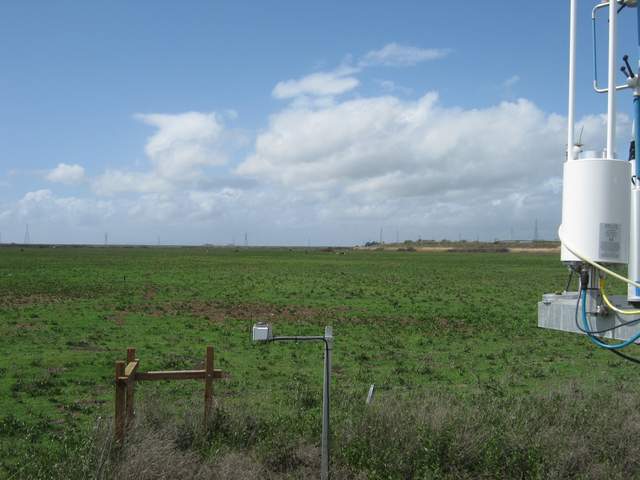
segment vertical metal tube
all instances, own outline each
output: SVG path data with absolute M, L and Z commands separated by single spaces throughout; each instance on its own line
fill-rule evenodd
M 640 222 L 640 187 L 633 185 L 631 191 L 630 227 L 629 259 L 628 268 L 628 276 L 631 280 L 638 281 L 640 277 L 640 240 L 639 236 Z M 627 301 L 635 303 L 640 302 L 640 289 L 632 285 L 628 285 L 627 296 Z M 636 178 L 636 184 L 639 182 Z
M 575 63 L 576 49 L 576 26 L 577 22 L 576 15 L 577 0 L 570 0 L 570 28 L 569 51 L 569 81 L 568 104 L 568 123 L 567 146 L 567 160 L 575 160 L 575 155 L 574 146 L 575 142 L 574 137 L 575 125 L 575 73 L 576 67 Z
M 631 191 L 631 206 L 629 255 L 628 272 L 628 277 L 636 282 L 640 277 L 640 176 L 640 164 L 639 160 L 640 136 L 640 90 L 637 86 L 634 91 L 633 106 L 634 104 L 634 115 L 633 132 L 635 151 L 635 160 L 633 161 L 635 178 Z M 640 302 L 640 289 L 632 285 L 628 285 L 627 296 L 628 301 L 634 303 Z M 640 68 L 640 6 L 636 8 L 637 12 L 638 57 L 639 66 Z M 639 67 L 635 73 L 640 73 Z
M 329 464 L 330 442 L 330 425 L 329 421 L 330 415 L 330 392 L 331 370 L 331 358 L 333 337 L 332 332 L 332 327 L 328 326 L 325 329 L 324 381 L 323 388 L 323 406 L 322 429 L 321 480 L 329 480 Z
M 616 107 L 615 99 L 616 91 L 616 47 L 617 25 L 617 10 L 618 6 L 616 0 L 610 0 L 609 5 L 609 23 L 608 68 L 608 101 L 607 124 L 607 135 L 606 154 L 607 158 L 615 158 Z

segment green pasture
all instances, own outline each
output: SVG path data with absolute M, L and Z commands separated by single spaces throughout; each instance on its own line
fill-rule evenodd
M 315 434 L 321 399 L 322 351 L 321 344 L 251 344 L 250 327 L 256 321 L 271 321 L 277 334 L 321 334 L 325 325 L 333 325 L 335 338 L 333 396 L 365 400 L 370 383 L 376 384 L 379 392 L 400 397 L 426 391 L 446 392 L 462 400 L 481 391 L 498 398 L 507 395 L 526 396 L 571 383 L 588 390 L 634 378 L 638 368 L 594 347 L 582 336 L 537 329 L 537 303 L 544 292 L 563 290 L 567 274 L 557 255 L 508 253 L 445 253 L 209 248 L 33 248 L 0 247 L 0 477 L 18 474 L 28 452 L 55 448 L 56 435 L 70 429 L 90 428 L 98 417 L 112 416 L 114 361 L 124 359 L 127 346 L 135 347 L 143 369 L 189 369 L 201 366 L 206 344 L 215 346 L 215 364 L 229 375 L 214 385 L 215 396 L 226 403 L 241 402 L 260 412 L 303 412 L 298 430 Z M 140 396 L 157 395 L 177 405 L 203 388 L 198 382 L 168 382 L 140 389 Z

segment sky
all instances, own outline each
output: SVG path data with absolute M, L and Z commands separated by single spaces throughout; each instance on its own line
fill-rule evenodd
M 104 243 L 106 233 L 110 244 L 244 244 L 246 234 L 249 245 L 352 245 L 382 239 L 386 242 L 409 239 L 532 239 L 536 219 L 540 238 L 554 239 L 560 222 L 562 174 L 566 135 L 569 1 L 510 2 L 339 1 L 305 2 L 122 0 L 99 2 L 29 0 L 0 2 L 0 231 L 2 243 L 23 241 L 27 224 L 31 243 Z M 595 2 L 579 2 L 577 118 L 585 148 L 598 151 L 604 147 L 606 97 L 593 92 L 590 11 Z M 631 127 L 631 93 L 619 93 L 618 157 L 626 159 Z M 634 9 L 621 12 L 619 53 L 637 57 Z M 605 17 L 599 23 L 600 77 L 605 79 Z

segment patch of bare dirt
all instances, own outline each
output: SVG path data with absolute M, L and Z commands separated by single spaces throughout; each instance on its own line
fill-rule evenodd
M 186 314 L 205 319 L 214 323 L 231 320 L 272 321 L 278 320 L 307 322 L 314 321 L 324 321 L 328 319 L 334 319 L 348 312 L 348 307 L 334 308 L 316 308 L 301 306 L 281 306 L 263 303 L 224 304 L 216 301 L 189 301 L 187 302 L 172 302 L 156 305 L 145 304 L 131 307 L 128 311 L 120 312 L 123 317 L 128 313 L 140 313 L 157 317 L 166 316 L 182 315 Z M 108 317 L 115 317 L 114 313 Z
M 123 326 L 125 324 L 126 312 L 118 311 L 117 312 L 105 316 L 104 318 L 109 321 L 111 321 L 117 325 L 119 326 Z
M 16 295 L 6 295 L 0 296 L 0 307 L 5 308 L 11 308 L 26 307 L 36 305 L 45 305 L 64 302 L 65 298 L 61 296 L 48 294 L 33 294 L 29 295 L 24 295 L 20 296 Z
M 144 300 L 146 301 L 150 301 L 154 299 L 156 295 L 157 291 L 153 286 L 147 286 L 143 295 Z

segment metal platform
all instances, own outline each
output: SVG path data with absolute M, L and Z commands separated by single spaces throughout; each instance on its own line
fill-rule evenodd
M 569 332 L 583 334 L 575 325 L 575 313 L 579 292 L 566 292 L 562 294 L 545 294 L 538 304 L 538 327 L 543 328 Z M 637 320 L 637 323 L 620 327 L 614 331 L 605 333 L 598 336 L 605 338 L 625 340 L 640 331 L 640 315 L 620 315 L 610 311 L 607 315 L 601 315 L 589 314 L 589 321 L 591 330 L 603 330 L 619 324 Z M 626 296 L 613 296 L 609 298 L 616 307 L 624 309 L 638 309 L 627 303 Z M 582 321 L 581 311 L 578 311 L 578 321 Z M 592 300 L 588 300 L 587 306 L 595 305 Z M 589 308 L 588 312 L 593 312 L 596 308 Z

